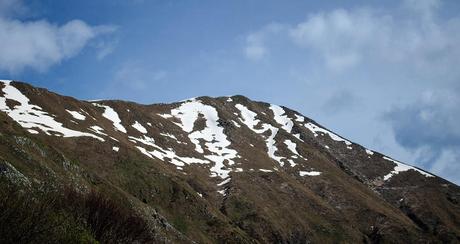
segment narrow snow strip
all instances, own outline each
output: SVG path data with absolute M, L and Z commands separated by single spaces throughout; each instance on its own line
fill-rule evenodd
M 268 124 L 262 124 L 262 129 L 258 129 L 254 128 L 260 123 L 260 120 L 256 119 L 257 114 L 246 107 L 240 104 L 236 104 L 235 107 L 239 110 L 242 117 L 240 120 L 250 129 L 256 133 L 261 134 L 270 129 L 270 136 L 266 140 L 267 152 L 268 156 L 278 162 L 282 168 L 284 166 L 284 162 L 282 161 L 283 157 L 276 156 L 275 153 L 277 151 L 276 142 L 274 138 L 278 132 L 279 129 Z
M 31 129 L 28 129 L 27 131 L 32 134 L 39 134 L 39 132 L 35 130 Z
M 158 114 L 159 116 L 165 119 L 168 119 L 174 117 L 172 115 L 168 114 Z
M 230 182 L 231 180 L 230 176 L 229 178 L 228 178 L 221 182 L 216 185 L 221 186 L 222 186 Z
M 79 112 L 77 111 L 66 110 L 68 113 L 72 115 L 72 117 L 78 120 L 85 120 L 86 118 L 86 116 L 85 116 Z
M 128 136 L 129 140 L 135 142 L 139 142 L 152 147 L 161 149 L 160 147 L 156 145 L 154 139 L 150 137 L 146 136 L 144 136 L 141 138 L 137 138 L 132 136 Z
M 285 110 L 281 107 L 280 106 L 271 104 L 270 107 L 270 108 L 274 114 L 274 118 L 277 123 L 282 125 L 282 129 L 283 129 L 289 133 L 291 133 L 292 127 L 293 127 L 293 123 L 291 119 L 286 115 L 285 114 Z
M 88 129 L 92 131 L 93 131 L 98 134 L 105 136 L 109 136 L 107 134 L 102 131 L 104 131 L 103 128 L 99 127 L 101 126 L 93 125 L 95 126 L 92 126 Z
M 177 140 L 177 139 L 173 134 L 165 133 L 160 133 L 161 136 L 162 134 L 162 136 L 171 138 L 175 140 Z
M 240 124 L 239 125 L 236 121 L 232 120 L 232 122 L 236 127 L 240 128 L 241 127 Z
M 410 170 L 414 170 L 427 177 L 434 177 L 434 176 L 424 171 L 418 169 L 412 166 L 408 165 L 405 164 L 385 156 L 384 155 L 383 159 L 390 161 L 396 164 L 396 165 L 393 170 L 388 174 L 384 176 L 384 179 L 385 181 L 389 179 L 393 176 L 402 172 Z
M 154 149 L 152 150 L 148 150 L 145 148 L 140 146 L 136 146 L 141 152 L 151 158 L 157 158 L 161 160 L 167 159 L 179 169 L 186 164 L 192 164 L 196 163 L 201 164 L 209 164 L 209 161 L 196 158 L 188 157 L 184 157 L 177 155 L 173 149 L 165 149 L 155 144 L 155 139 L 144 135 L 142 138 L 138 138 L 130 136 L 128 137 L 130 141 L 135 143 L 139 142 Z
M 336 141 L 343 142 L 348 146 L 351 146 L 352 144 L 352 143 L 337 135 L 329 131 L 314 124 L 310 122 L 309 122 L 303 125 L 313 133 L 315 137 L 319 135 L 316 133 L 320 133 L 327 134 L 332 140 Z
M 273 170 L 263 169 L 259 169 L 259 171 L 264 172 L 273 172 Z
M 283 157 L 276 156 L 275 153 L 277 151 L 277 147 L 275 145 L 276 141 L 274 139 L 279 129 L 274 127 L 270 125 L 264 124 L 264 128 L 266 128 L 270 130 L 271 131 L 271 135 L 268 138 L 266 142 L 268 156 L 278 162 L 282 168 L 284 166 L 284 162 L 282 161 Z
M 93 105 L 104 108 L 105 110 L 102 116 L 106 118 L 112 122 L 115 129 L 124 133 L 126 133 L 127 132 L 125 128 L 122 124 L 117 112 L 109 106 L 96 103 L 92 103 Z
M 29 99 L 7 81 L 8 82 L 3 82 L 4 86 L 3 90 L 4 96 L 0 98 L 0 110 L 5 112 L 10 117 L 17 122 L 24 128 L 30 129 L 33 128 L 37 128 L 49 135 L 57 133 L 64 137 L 83 137 L 83 136 L 95 138 L 101 141 L 105 140 L 93 134 L 74 130 L 64 127 L 63 124 L 55 120 L 53 116 L 44 111 L 41 107 L 29 103 Z M 7 99 L 16 101 L 20 104 L 11 109 L 6 104 Z
M 322 172 L 314 171 L 299 171 L 299 175 L 302 176 L 319 176 L 321 173 Z
M 139 123 L 140 122 L 135 121 L 135 123 L 131 126 L 135 129 L 144 134 L 148 133 L 147 132 L 146 128 Z

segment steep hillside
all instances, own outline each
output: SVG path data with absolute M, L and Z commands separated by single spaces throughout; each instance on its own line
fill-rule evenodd
M 242 96 L 210 98 L 202 97 L 175 103 L 144 105 L 123 101 L 79 101 L 19 82 L 0 81 L 0 176 L 3 182 L 8 182 L 27 190 L 49 188 L 59 191 L 65 185 L 85 194 L 95 190 L 106 194 L 120 205 L 129 207 L 141 215 L 148 223 L 155 238 L 152 242 L 191 243 L 321 243 L 334 242 L 357 243 L 427 243 L 436 242 L 455 243 L 460 242 L 460 187 L 425 171 L 405 164 L 351 142 L 328 130 L 297 112 L 284 107 L 250 100 Z

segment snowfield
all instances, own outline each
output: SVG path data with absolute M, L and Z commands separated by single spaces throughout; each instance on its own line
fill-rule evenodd
M 0 110 L 8 114 L 8 116 L 17 122 L 24 128 L 33 129 L 28 131 L 37 135 L 37 128 L 45 133 L 45 134 L 66 137 L 91 137 L 105 142 L 105 140 L 93 134 L 74 130 L 64 127 L 62 123 L 55 120 L 55 116 L 47 113 L 40 107 L 36 105 L 30 104 L 30 100 L 16 88 L 11 85 L 9 81 L 2 81 L 4 88 L 2 89 L 4 96 L 0 98 Z M 16 105 L 11 109 L 7 106 L 6 101 L 7 99 L 16 101 L 20 105 Z

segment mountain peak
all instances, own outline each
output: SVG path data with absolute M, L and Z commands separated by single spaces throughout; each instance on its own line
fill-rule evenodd
M 182 233 L 196 242 L 241 240 L 267 242 L 347 241 L 352 242 L 379 238 L 389 242 L 423 240 L 458 240 L 460 233 L 457 222 L 460 212 L 457 199 L 460 195 L 459 187 L 430 173 L 395 160 L 354 143 L 328 130 L 300 113 L 277 105 L 253 101 L 241 95 L 213 98 L 205 96 L 170 104 L 143 105 L 126 101 L 108 100 L 87 102 L 63 96 L 19 82 L 1 81 L 0 86 L 0 109 L 5 126 L 0 129 L 2 138 L 0 162 L 7 163 L 9 171 L 0 168 L 0 175 L 17 170 L 30 182 L 47 182 L 52 174 L 54 183 L 71 182 L 77 187 L 93 187 L 95 181 L 116 194 L 121 194 L 147 208 L 160 208 L 165 218 L 172 221 L 180 215 L 189 216 L 184 221 L 192 226 L 193 232 Z M 77 170 L 70 170 L 59 161 L 66 158 Z M 220 223 L 211 228 L 210 218 Z

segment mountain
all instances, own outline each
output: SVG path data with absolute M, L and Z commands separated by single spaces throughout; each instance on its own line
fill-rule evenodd
M 128 208 L 146 223 L 153 238 L 141 242 L 168 243 L 426 243 L 460 243 L 460 187 L 431 173 L 403 163 L 354 143 L 326 129 L 314 121 L 291 109 L 238 96 L 213 98 L 201 97 L 175 103 L 145 105 L 118 100 L 82 101 L 16 81 L 0 81 L 0 174 L 1 184 L 15 187 L 33 197 L 42 192 L 54 192 L 58 194 L 69 188 L 84 195 L 99 192 L 113 201 L 115 209 Z M 97 231 L 86 221 L 76 223 L 93 241 L 98 241 Z M 64 206 L 77 205 L 75 201 L 65 197 Z

